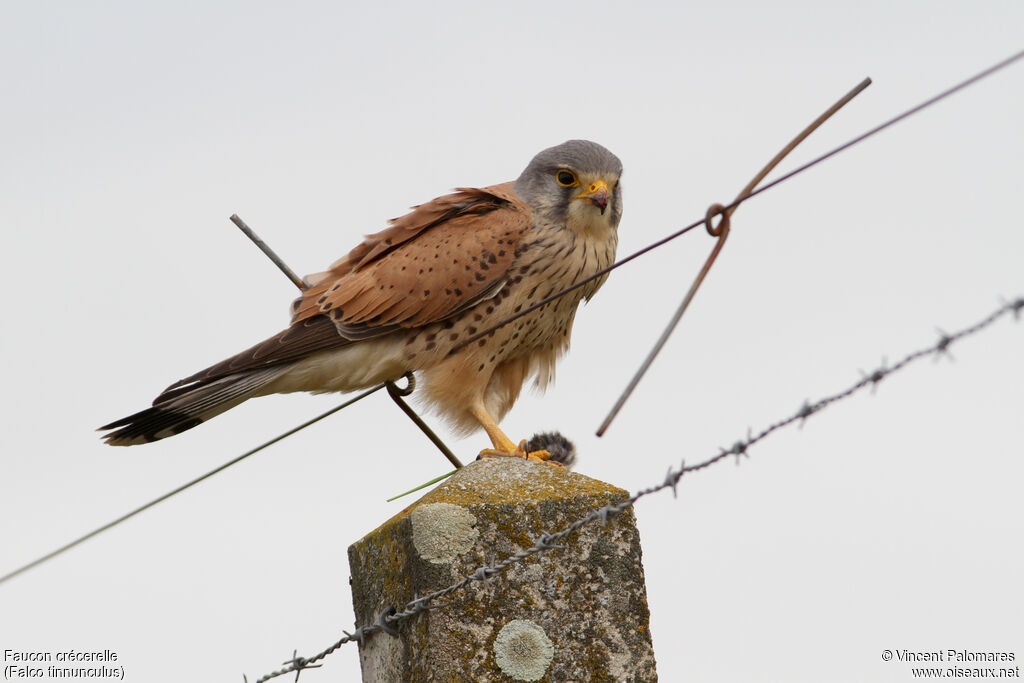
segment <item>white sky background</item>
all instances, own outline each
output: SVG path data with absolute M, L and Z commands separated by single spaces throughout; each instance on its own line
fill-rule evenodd
M 338 403 L 339 397 L 284 396 L 257 400 L 179 437 L 128 450 L 106 447 L 92 430 L 146 406 L 162 387 L 282 329 L 295 290 L 226 218 L 237 211 L 301 274 L 320 270 L 407 207 L 459 186 L 511 181 L 539 149 L 577 136 L 599 141 L 620 156 L 625 166 L 621 256 L 702 216 L 708 204 L 728 201 L 783 144 L 865 75 L 875 84 L 799 148 L 781 170 L 794 167 L 1024 47 L 1024 4 L 923 2 L 651 4 L 384 4 L 298 3 L 287 9 L 242 3 L 5 3 L 0 12 L 1 131 L 0 210 L 5 255 L 0 574 L 13 569 Z M 668 346 L 606 437 L 592 434 L 676 306 L 713 242 L 697 231 L 618 271 L 577 318 L 573 348 L 547 395 L 526 394 L 503 424 L 513 439 L 556 428 L 577 441 L 581 472 L 633 491 L 656 482 L 683 457 L 693 463 L 874 369 L 981 318 L 1007 297 L 1023 295 L 1024 64 L 1017 65 L 738 208 L 724 253 Z M 1024 327 L 1005 321 L 951 349 L 956 361 L 926 361 L 756 447 L 739 468 L 726 462 L 638 505 L 656 656 L 664 681 L 910 681 L 909 666 L 880 660 L 882 649 L 1011 651 L 1024 658 L 1023 625 Z M 256 679 L 298 650 L 311 655 L 353 628 L 346 547 L 412 500 L 386 504 L 383 499 L 446 471 L 448 465 L 384 395 L 378 394 L 0 588 L 0 650 L 114 649 L 132 681 Z M 307 681 L 359 680 L 357 650 L 349 645 L 301 677 Z M 466 461 L 487 443 L 482 434 L 449 442 Z

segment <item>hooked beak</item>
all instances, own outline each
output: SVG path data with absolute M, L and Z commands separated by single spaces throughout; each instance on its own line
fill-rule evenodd
M 603 215 L 607 206 L 610 193 L 607 183 L 603 180 L 599 179 L 589 185 L 585 190 L 575 197 L 575 199 L 583 199 L 588 201 L 599 208 L 602 215 Z

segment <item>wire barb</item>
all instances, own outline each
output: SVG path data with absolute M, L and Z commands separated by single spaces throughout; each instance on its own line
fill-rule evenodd
M 949 351 L 949 347 L 954 340 L 941 329 L 937 329 L 939 336 L 939 338 L 935 346 L 936 350 L 935 361 L 938 362 L 939 358 L 945 356 L 951 361 L 956 360 Z
M 1013 313 L 1015 321 L 1019 321 L 1021 318 L 1021 310 L 1024 309 L 1024 297 L 1021 297 L 1006 305 Z
M 389 621 L 397 610 L 393 605 L 389 605 L 382 610 L 374 624 L 376 629 L 394 637 L 398 637 L 399 635 L 397 631 L 389 625 Z
M 673 494 L 673 498 L 677 498 L 677 491 L 678 483 L 682 476 L 685 468 L 685 460 L 682 460 L 680 464 L 680 469 L 675 471 L 669 466 L 663 485 L 672 489 Z
M 310 664 L 309 661 L 304 658 L 297 655 L 297 649 L 292 651 L 294 652 L 292 658 L 283 662 L 284 665 L 293 667 L 296 675 L 294 680 L 297 682 L 302 671 L 307 669 L 316 668 L 321 668 L 323 664 Z

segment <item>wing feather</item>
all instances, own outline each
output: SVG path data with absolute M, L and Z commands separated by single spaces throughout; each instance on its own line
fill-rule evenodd
M 293 322 L 321 314 L 329 314 L 338 325 L 362 325 L 395 324 L 407 327 L 419 326 L 445 318 L 479 297 L 504 277 L 515 256 L 516 244 L 531 224 L 531 210 L 513 193 L 512 182 L 483 189 L 464 188 L 415 208 L 407 215 L 393 221 L 388 229 L 366 238 L 364 242 L 325 272 L 310 276 L 309 281 L 314 283 L 293 306 Z
M 313 353 L 389 333 L 397 329 L 421 326 L 449 318 L 498 293 L 503 285 L 520 239 L 533 223 L 530 209 L 514 192 L 510 183 L 480 189 L 464 188 L 414 208 L 409 214 L 393 220 L 387 229 L 366 237 L 362 243 L 324 272 L 306 277 L 310 285 L 293 305 L 292 326 L 249 349 L 171 385 L 154 402 L 168 401 L 198 385 L 240 372 L 262 369 L 297 360 Z

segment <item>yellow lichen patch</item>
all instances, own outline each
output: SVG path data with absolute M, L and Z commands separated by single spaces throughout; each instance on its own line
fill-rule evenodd
M 537 503 L 544 500 L 562 500 L 582 495 L 608 497 L 629 495 L 624 490 L 581 474 L 524 459 L 502 458 L 476 461 L 461 469 L 432 490 L 372 531 L 368 536 L 384 533 L 392 525 L 403 519 L 417 506 L 430 503 L 448 503 L 461 506 L 502 503 Z M 533 544 L 532 538 L 527 545 Z

